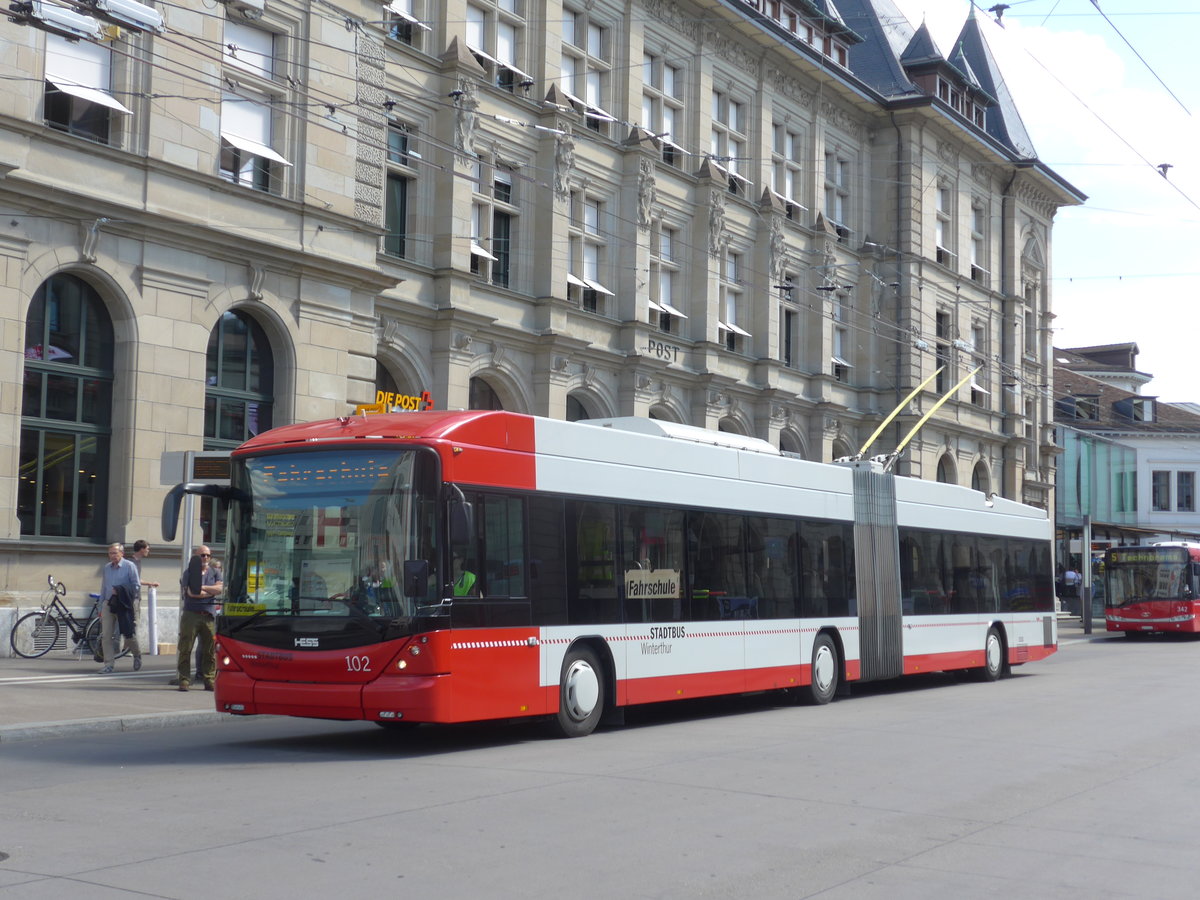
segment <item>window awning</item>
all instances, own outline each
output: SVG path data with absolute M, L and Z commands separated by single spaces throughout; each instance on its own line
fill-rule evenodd
M 45 48 L 45 79 L 60 91 L 92 103 L 99 104 L 123 114 L 131 114 L 130 110 L 117 100 L 108 89 L 111 83 L 111 50 L 108 46 L 87 41 L 72 41 L 55 34 L 47 34 Z
M 293 166 L 290 162 L 265 144 L 227 132 L 222 131 L 221 135 L 222 139 L 231 145 L 247 153 L 268 159 L 286 166 Z
M 669 147 L 678 153 L 687 156 L 692 156 L 693 154 L 686 150 L 681 146 L 673 141 L 668 137 L 665 136 L 660 138 L 661 141 L 664 147 Z
M 718 330 L 727 330 L 746 337 L 751 337 L 750 333 L 746 331 L 734 323 L 728 323 L 718 321 Z
M 498 258 L 484 248 L 476 241 L 471 241 L 470 250 L 472 255 L 487 259 L 491 261 L 498 261 Z
M 584 106 L 586 106 L 586 114 L 588 117 L 598 119 L 609 122 L 617 122 L 616 118 L 601 108 L 589 103 Z
M 493 65 L 499 66 L 503 65 L 498 59 L 477 47 L 467 44 L 468 48 L 470 52 L 487 60 Z
M 89 102 L 100 104 L 123 114 L 132 114 L 131 111 L 110 94 L 102 90 L 73 83 L 60 77 L 48 75 L 47 80 L 61 91 Z
M 973 378 L 969 382 L 970 389 L 989 396 L 991 392 L 984 388 Z
M 567 275 L 567 279 L 568 285 L 573 285 L 582 288 L 587 288 L 588 284 L 584 280 L 573 274 L 568 272 Z
M 509 70 L 523 82 L 534 82 L 535 80 L 527 73 L 510 63 L 502 61 L 499 61 L 499 65 Z
M 387 6 L 385 8 L 407 22 L 425 31 L 431 31 L 430 27 L 419 21 L 405 9 L 402 6 L 399 0 L 395 0 Z
M 684 319 L 689 317 L 683 313 L 668 302 L 660 301 L 659 305 L 662 311 L 674 316 Z
M 771 194 L 785 204 L 793 206 L 801 210 L 806 211 L 809 209 L 798 201 L 788 197 L 772 189 L 768 188 Z
M 662 313 L 665 311 L 661 305 L 656 302 L 652 300 L 648 300 L 648 307 L 652 310 Z
M 836 365 L 846 368 L 853 368 L 852 364 L 840 357 L 836 355 L 831 357 L 831 361 Z
M 589 279 L 584 279 L 586 286 L 598 293 L 609 296 L 614 296 L 614 292 L 608 289 L 597 281 Z

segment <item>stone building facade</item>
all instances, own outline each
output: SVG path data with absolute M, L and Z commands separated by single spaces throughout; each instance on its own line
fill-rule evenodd
M 100 40 L 69 41 L 31 21 L 0 24 L 0 255 L 0 427 L 9 437 L 1 449 L 0 590 L 13 599 L 33 594 L 52 570 L 79 592 L 95 581 L 109 540 L 157 539 L 163 491 L 181 478 L 180 451 L 228 449 L 265 426 L 339 415 L 377 399 L 447 408 L 496 407 L 553 417 L 648 416 L 763 438 L 809 459 L 850 455 L 915 386 L 931 379 L 868 453 L 887 453 L 940 396 L 963 383 L 907 448 L 896 471 L 967 484 L 1052 509 L 1052 417 L 1048 404 L 1051 234 L 1055 211 L 1084 197 L 1037 159 L 974 16 L 947 57 L 886 0 L 787 3 L 782 0 L 395 0 L 391 3 L 233 0 L 162 8 L 162 33 L 105 26 Z M 157 544 L 150 570 L 171 586 L 180 550 Z M 200 512 L 208 539 L 220 543 L 219 512 Z

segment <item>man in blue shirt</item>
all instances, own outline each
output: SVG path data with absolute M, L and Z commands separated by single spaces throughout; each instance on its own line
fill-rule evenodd
M 136 633 L 140 586 L 140 576 L 133 562 L 125 558 L 123 545 L 118 542 L 108 546 L 108 561 L 103 568 L 100 592 L 101 639 L 104 665 L 99 674 L 113 673 L 114 647 L 114 634 L 117 630 L 117 614 L 109 601 L 121 591 L 128 593 L 126 599 L 132 606 L 134 629 L 133 635 L 125 639 L 125 648 L 133 653 L 133 671 L 140 670 L 142 663 L 141 652 Z
M 224 588 L 220 570 L 211 564 L 211 549 L 202 545 L 196 548 L 192 558 L 181 579 L 182 609 L 180 615 L 177 670 L 179 691 L 189 691 L 190 659 L 194 645 L 198 642 L 202 656 L 202 675 L 205 690 L 213 691 L 216 674 L 214 650 L 215 636 L 215 615 L 220 604 L 219 598 Z

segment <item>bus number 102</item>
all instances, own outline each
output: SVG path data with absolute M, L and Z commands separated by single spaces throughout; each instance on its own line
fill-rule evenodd
M 347 666 L 347 671 L 352 672 L 371 672 L 370 657 L 353 655 L 354 656 L 346 656 L 345 659 Z

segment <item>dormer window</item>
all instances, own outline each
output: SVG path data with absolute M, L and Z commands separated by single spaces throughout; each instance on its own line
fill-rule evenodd
M 1113 407 L 1115 413 L 1131 422 L 1144 423 L 1153 423 L 1156 419 L 1155 398 L 1134 396 L 1120 399 L 1114 402 Z
M 1079 396 L 1075 398 L 1075 418 L 1078 419 L 1096 421 L 1099 419 L 1099 398 L 1096 396 Z

